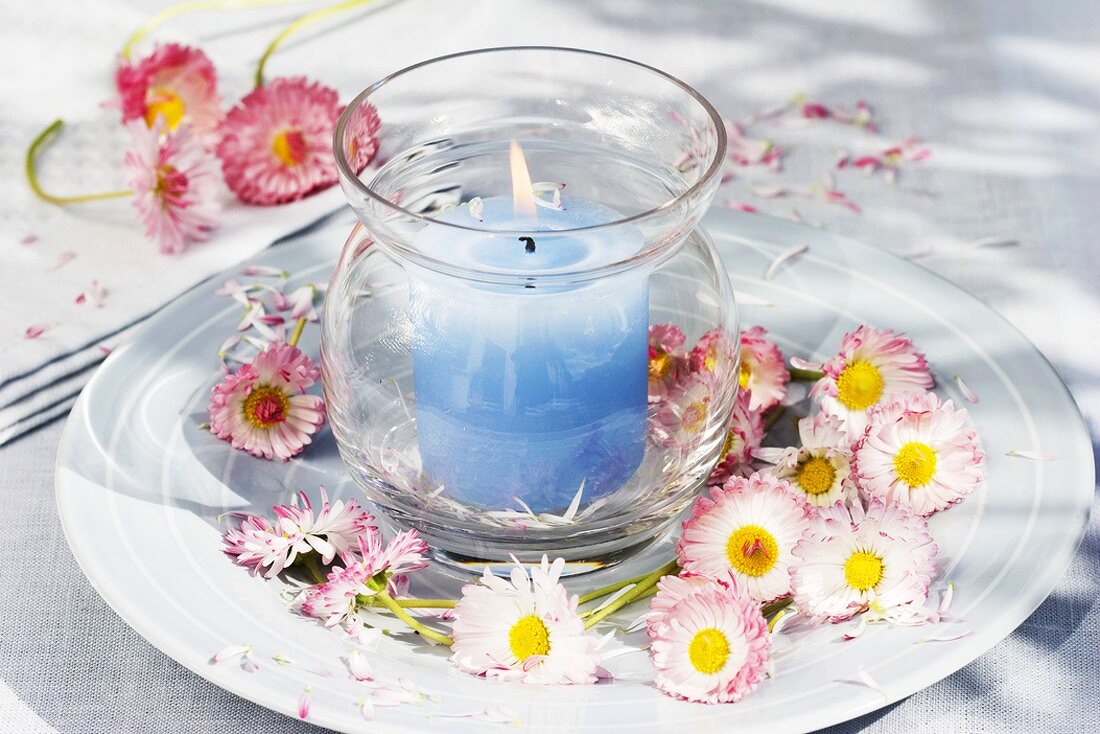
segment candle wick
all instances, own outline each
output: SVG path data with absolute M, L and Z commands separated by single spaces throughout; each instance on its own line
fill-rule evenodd
M 525 253 L 534 253 L 536 250 L 536 246 L 535 242 L 533 238 L 528 236 L 520 237 L 518 240 L 525 243 Z

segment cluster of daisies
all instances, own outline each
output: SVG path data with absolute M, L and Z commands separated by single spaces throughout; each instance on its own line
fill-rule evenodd
M 296 345 L 306 324 L 318 321 L 316 305 L 328 288 L 325 284 L 307 283 L 287 293 L 285 287 L 289 273 L 269 266 L 245 266 L 240 274 L 255 280 L 247 284 L 231 277 L 214 294 L 234 299 L 243 308 L 243 315 L 233 334 L 220 345 L 218 353 L 224 373 L 222 380 L 213 387 L 208 409 L 210 430 L 215 436 L 230 443 L 232 447 L 263 459 L 286 461 L 302 452 L 325 423 L 326 411 L 323 398 L 306 392 L 320 379 L 320 368 Z M 287 337 L 288 323 L 294 323 L 293 332 Z
M 275 520 L 253 515 L 238 516 L 224 536 L 225 551 L 240 564 L 269 579 L 294 566 L 304 569 L 306 585 L 294 591 L 297 612 L 356 637 L 364 627 L 397 618 L 424 639 L 450 648 L 450 660 L 460 671 L 488 678 L 537 684 L 589 684 L 613 679 L 604 663 L 625 648 L 612 649 L 616 633 L 645 633 L 648 648 L 658 690 L 684 700 L 709 703 L 737 702 L 766 678 L 772 662 L 772 638 L 795 617 L 812 626 L 860 619 L 853 637 L 874 621 L 907 626 L 944 620 L 943 608 L 929 601 L 938 552 L 926 519 L 974 493 L 984 481 L 983 450 L 964 410 L 936 396 L 926 358 L 904 334 L 862 326 L 845 336 L 836 355 L 822 364 L 788 368 L 779 349 L 758 326 L 740 334 L 740 389 L 721 460 L 681 527 L 674 560 L 653 572 L 576 596 L 561 583 L 562 559 L 527 567 L 517 563 L 507 579 L 489 572 L 463 588 L 459 600 L 408 597 L 410 574 L 427 567 L 427 545 L 411 530 L 384 543 L 371 515 L 355 502 L 324 502 L 316 514 L 303 494 L 274 510 Z M 688 349 L 684 334 L 672 324 L 651 327 L 650 378 L 655 402 L 676 407 L 682 425 L 696 419 L 677 396 L 694 395 L 722 359 L 736 359 L 736 347 L 713 332 Z M 784 410 L 791 377 L 815 381 L 810 391 L 816 409 L 798 422 L 798 446 L 762 448 L 765 429 Z M 649 599 L 648 609 L 629 624 L 611 617 L 625 606 Z M 607 634 L 592 632 L 603 623 Z
M 225 186 L 247 205 L 276 205 L 294 201 L 336 184 L 338 177 L 331 145 L 336 124 L 344 109 L 335 90 L 303 76 L 271 79 L 258 85 L 228 110 L 223 106 L 214 65 L 200 49 L 175 43 L 158 45 L 149 54 L 137 60 L 121 57 L 115 76 L 117 107 L 131 140 L 123 161 L 129 190 L 67 199 L 43 196 L 54 203 L 68 203 L 128 194 L 148 236 L 168 255 L 183 252 L 190 243 L 206 240 L 217 225 Z M 373 106 L 359 107 L 348 124 L 350 163 L 358 172 L 367 166 L 377 153 L 380 122 Z M 61 126 L 59 121 L 32 145 L 32 157 L 44 138 Z

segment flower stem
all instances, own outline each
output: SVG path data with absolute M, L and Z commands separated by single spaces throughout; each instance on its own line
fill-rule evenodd
M 581 604 L 608 595 L 616 591 L 629 585 L 638 583 L 646 578 L 648 574 L 641 575 L 622 580 L 606 586 L 597 589 L 580 596 L 577 603 Z
M 453 639 L 424 625 L 414 618 L 400 605 L 384 591 L 377 591 L 374 597 L 391 611 L 396 617 L 422 636 L 444 645 L 449 646 L 453 644 Z
M 642 578 L 632 590 L 597 612 L 591 615 L 585 622 L 585 629 L 590 629 L 604 619 L 633 601 L 643 598 L 649 594 L 663 576 L 679 572 L 678 561 L 674 559 Z
M 300 317 L 297 322 L 293 331 L 287 343 L 292 346 L 296 346 L 301 336 L 308 319 L 305 317 Z
M 786 410 L 784 406 L 777 406 L 768 412 L 764 419 L 764 425 L 765 431 L 770 431 L 783 415 Z
M 307 569 L 316 584 L 322 584 L 327 582 L 327 576 L 320 562 L 320 556 L 315 552 L 311 552 L 301 556 Z
M 265 49 L 259 60 L 255 74 L 255 87 L 261 87 L 264 83 L 264 68 L 269 58 L 282 43 L 287 38 L 302 28 L 314 22 L 366 3 L 372 0 L 343 0 L 342 2 L 304 14 L 289 25 L 273 39 Z
M 766 604 L 761 609 L 763 616 L 768 617 L 782 610 L 791 604 L 792 599 L 789 596 Z
M 99 200 L 129 197 L 134 193 L 130 190 L 124 190 L 69 197 L 61 197 L 52 195 L 43 190 L 37 179 L 36 166 L 37 157 L 40 151 L 51 138 L 60 132 L 64 124 L 61 119 L 57 119 L 41 132 L 31 143 L 27 151 L 25 161 L 25 174 L 30 187 L 37 197 L 43 200 L 56 205 L 64 205 Z
M 124 58 L 129 59 L 134 46 L 156 28 L 173 18 L 193 12 L 209 10 L 235 9 L 304 2 L 302 0 L 204 0 L 206 1 L 186 2 L 166 8 L 155 14 L 139 27 L 129 38 L 119 54 Z
M 410 598 L 408 599 L 392 599 L 396 604 L 404 608 L 453 608 L 457 605 L 457 600 L 443 599 L 422 599 Z
M 816 381 L 822 378 L 824 375 L 823 371 L 802 369 L 793 367 L 789 367 L 788 369 L 791 379 L 797 381 Z

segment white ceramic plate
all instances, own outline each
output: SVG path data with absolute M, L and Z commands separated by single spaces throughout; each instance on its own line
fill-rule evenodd
M 137 340 L 111 356 L 82 394 L 68 422 L 57 462 L 57 498 L 64 529 L 75 556 L 97 591 L 134 629 L 172 658 L 214 683 L 269 708 L 294 716 L 305 686 L 312 688 L 310 721 L 342 731 L 418 732 L 439 715 L 466 714 L 501 705 L 517 713 L 528 731 L 789 732 L 812 730 L 864 714 L 926 687 L 972 661 L 1013 630 L 1042 602 L 1070 562 L 1087 521 L 1094 481 L 1091 445 L 1075 404 L 1053 369 L 1022 335 L 979 301 L 918 266 L 829 233 L 757 216 L 716 211 L 707 222 L 743 300 L 774 305 L 742 305 L 742 323 L 766 325 L 787 353 L 818 360 L 834 351 L 843 333 L 862 321 L 907 331 L 928 354 L 942 393 L 964 404 L 952 377 L 960 374 L 982 401 L 969 407 L 988 451 L 987 489 L 932 521 L 942 569 L 937 588 L 949 580 L 958 585 L 953 608 L 972 634 L 954 642 L 917 642 L 945 630 L 872 628 L 856 641 L 840 643 L 838 629 L 807 636 L 776 664 L 775 677 L 738 705 L 706 706 L 675 701 L 654 690 L 645 654 L 626 655 L 611 662 L 618 679 L 610 685 L 549 689 L 479 680 L 452 672 L 442 651 L 386 637 L 369 651 L 380 680 L 407 677 L 439 697 L 435 703 L 378 709 L 374 723 L 365 722 L 353 702 L 363 694 L 340 661 L 350 645 L 341 635 L 286 611 L 277 584 L 252 578 L 221 555 L 217 516 L 232 508 L 265 512 L 296 488 L 314 492 L 320 483 L 338 495 L 355 496 L 327 429 L 303 458 L 284 465 L 242 456 L 201 429 L 209 388 L 219 376 L 213 354 L 239 318 L 239 306 L 212 293 L 222 278 L 200 287 L 161 312 Z M 326 280 L 344 233 L 332 231 L 272 250 L 256 261 L 293 272 L 292 283 Z M 234 662 L 209 665 L 211 654 L 241 642 L 253 645 L 261 670 L 250 674 Z M 667 544 L 577 587 L 631 575 L 669 555 Z M 772 281 L 761 280 L 774 255 L 795 244 L 809 244 L 809 253 L 785 265 Z M 432 590 L 453 590 L 459 581 L 436 569 L 423 575 Z M 446 719 L 446 731 L 483 731 L 484 720 Z M 881 684 L 885 693 L 851 683 L 860 664 Z M 1057 457 L 1044 462 L 1006 456 L 1013 449 Z M 309 329 L 302 345 L 315 354 L 317 331 Z M 279 652 L 300 664 L 282 667 L 271 660 Z M 331 670 L 325 678 L 301 666 Z

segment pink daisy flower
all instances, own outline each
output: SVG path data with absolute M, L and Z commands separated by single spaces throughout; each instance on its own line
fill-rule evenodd
M 766 433 L 762 413 L 751 408 L 751 396 L 747 391 L 738 392 L 722 451 L 722 457 L 708 480 L 708 484 L 721 484 L 733 476 L 748 476 L 754 472 L 753 461 L 755 452 L 759 450 Z
M 788 382 L 790 378 L 783 356 L 777 345 L 765 339 L 767 333 L 764 328 L 757 326 L 740 332 L 741 354 L 739 382 L 741 388 L 750 392 L 751 396 L 750 408 L 755 411 L 766 411 L 778 404 L 786 395 Z
M 652 661 L 656 672 L 654 681 L 657 688 L 668 695 L 690 701 L 714 704 L 736 702 L 749 693 L 764 679 L 770 660 L 770 638 L 766 621 L 756 603 L 733 587 L 729 587 L 713 582 L 679 599 L 650 630 Z
M 298 556 L 313 551 L 319 555 L 323 564 L 330 564 L 336 555 L 345 553 L 355 548 L 364 534 L 372 538 L 378 534 L 377 528 L 370 524 L 376 519 L 354 500 L 330 502 L 326 490 L 321 488 L 322 507 L 316 515 L 305 493 L 298 493 L 289 505 L 278 505 L 272 508 L 277 520 L 272 524 L 264 517 L 249 514 L 244 516 L 238 526 L 229 529 L 223 536 L 224 551 L 240 565 L 247 567 L 254 573 L 264 572 L 265 577 L 271 578 L 293 563 Z
M 400 596 L 409 588 L 406 574 L 425 568 L 428 564 L 424 557 L 429 548 L 414 529 L 397 534 L 387 545 L 382 543 L 380 533 L 363 534 L 357 537 L 359 555 L 348 553 L 343 555 L 344 567 L 333 569 L 326 582 L 307 591 L 300 608 L 304 615 L 323 620 L 326 626 L 334 626 L 350 620 L 363 603 L 361 597 L 371 597 L 383 590 L 391 596 Z
M 296 347 L 282 342 L 269 345 L 250 362 L 243 365 L 234 373 L 227 374 L 223 381 L 213 388 L 209 409 L 211 431 L 219 438 L 229 441 L 234 448 L 245 450 L 254 456 L 285 461 L 300 453 L 325 421 L 325 405 L 321 397 L 305 394 L 305 390 L 319 378 L 320 372 L 316 364 Z
M 159 119 L 149 128 L 144 123 L 134 122 L 127 125 L 133 141 L 124 158 L 128 184 L 133 192 L 133 205 L 146 228 L 146 235 L 157 242 L 163 254 L 182 253 L 190 242 L 206 240 L 210 231 L 219 225 L 215 215 L 220 209 L 217 199 L 217 175 L 205 150 L 185 127 L 166 136 L 164 120 Z
M 868 421 L 868 411 L 890 396 L 905 392 L 923 392 L 934 385 L 924 354 L 905 336 L 886 329 L 877 329 L 862 325 L 843 338 L 838 354 L 825 362 L 822 368 L 824 375 L 812 388 L 811 395 L 818 400 L 823 411 L 840 419 L 852 442 L 861 436 Z
M 793 553 L 801 560 L 792 569 L 793 600 L 800 610 L 810 616 L 835 622 L 843 621 L 868 610 L 874 618 L 898 621 L 920 618 L 936 568 L 937 547 L 929 534 L 926 521 L 914 515 L 903 505 L 872 500 L 866 511 L 858 500 L 847 506 L 842 502 L 819 510 L 804 538 L 797 545 Z
M 955 408 L 951 400 L 942 403 L 935 393 L 903 394 L 885 401 L 871 411 L 869 427 L 853 451 L 854 479 L 865 497 L 908 506 L 918 515 L 927 516 L 955 504 L 976 490 L 984 480 L 984 454 L 978 434 L 968 423 L 967 410 Z
M 788 594 L 790 590 L 789 568 L 796 562 L 791 552 L 808 526 L 812 509 L 788 482 L 770 475 L 754 474 L 747 478 L 734 477 L 720 487 L 711 487 L 710 496 L 700 496 L 693 505 L 691 517 L 684 521 L 677 548 L 681 568 L 686 572 L 716 578 L 723 578 L 732 573 L 744 589 L 759 603 L 768 602 Z
M 688 362 L 686 352 L 683 348 L 686 338 L 683 332 L 673 323 L 651 325 L 649 329 L 648 364 L 650 402 L 655 402 L 667 396 L 672 389 L 683 381 L 691 370 Z
M 719 369 L 726 364 L 730 364 L 736 359 L 737 349 L 724 328 L 719 327 L 705 333 L 689 354 L 689 359 L 692 369 L 697 372 L 706 372 L 711 373 L 723 371 Z
M 200 49 L 171 43 L 157 46 L 152 53 L 134 64 L 125 59 L 117 69 L 115 81 L 120 98 L 123 122 L 142 119 L 149 128 L 153 127 L 158 117 L 163 117 L 168 130 L 175 130 L 185 120 L 200 134 L 210 133 L 216 128 L 221 118 L 220 102 L 214 66 Z
M 303 77 L 275 79 L 253 90 L 228 112 L 220 126 L 217 149 L 227 185 L 242 200 L 250 204 L 273 205 L 300 199 L 336 183 L 338 177 L 332 150 L 332 139 L 336 123 L 343 109 L 335 90 Z M 364 167 L 377 152 L 378 117 L 372 108 L 366 107 L 352 117 L 353 163 L 359 168 Z
M 742 593 L 735 576 L 731 573 L 724 577 L 713 578 L 682 572 L 678 575 L 665 575 L 657 582 L 657 593 L 651 598 L 648 612 L 646 616 L 646 625 L 651 637 L 655 632 L 655 627 L 679 601 L 687 597 L 711 588 L 716 584 L 735 589 L 738 593 Z
M 710 406 L 714 393 L 711 376 L 707 374 L 691 373 L 685 382 L 672 388 L 666 398 L 662 401 L 651 419 L 654 434 L 658 441 L 667 447 L 679 447 L 688 451 L 699 443 L 704 434 L 710 414 Z

